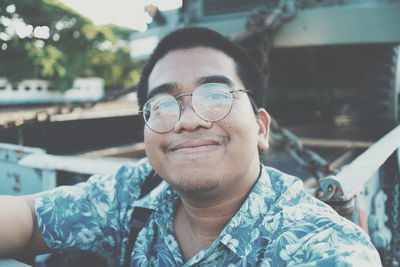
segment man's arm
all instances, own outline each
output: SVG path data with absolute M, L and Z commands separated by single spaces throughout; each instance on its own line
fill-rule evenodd
M 50 250 L 46 245 L 42 237 L 37 224 L 34 208 L 33 196 L 25 196 L 21 197 L 11 196 L 0 196 L 0 258 L 12 258 L 10 257 L 19 258 L 49 252 Z

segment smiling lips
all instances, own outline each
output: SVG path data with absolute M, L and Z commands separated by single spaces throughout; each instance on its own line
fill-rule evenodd
M 173 141 L 167 144 L 166 147 L 166 152 L 182 153 L 187 154 L 194 153 L 198 153 L 212 151 L 216 149 L 221 145 L 224 143 L 223 138 L 219 137 L 217 138 L 203 138 L 189 139 Z

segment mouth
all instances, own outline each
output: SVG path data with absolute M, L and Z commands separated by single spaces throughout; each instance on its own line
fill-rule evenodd
M 218 138 L 213 139 L 205 138 L 198 138 L 194 139 L 186 139 L 182 140 L 174 141 L 171 142 L 166 145 L 165 150 L 167 152 L 185 154 L 201 153 L 214 151 L 218 149 L 224 142 Z

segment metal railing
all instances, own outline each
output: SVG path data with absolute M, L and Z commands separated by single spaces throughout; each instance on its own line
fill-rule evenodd
M 378 171 L 388 158 L 398 149 L 400 149 L 400 125 L 399 125 L 370 147 L 349 164 L 343 167 L 336 175 L 332 175 L 325 178 L 320 179 L 320 184 L 325 196 L 326 195 L 331 195 L 330 199 L 344 201 L 348 201 L 358 194 L 362 192 L 366 185 L 374 174 L 378 172 Z

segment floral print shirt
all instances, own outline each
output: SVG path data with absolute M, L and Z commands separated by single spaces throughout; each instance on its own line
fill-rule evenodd
M 173 231 L 173 217 L 175 208 L 180 200 L 179 196 L 174 188 L 163 182 L 144 197 L 139 198 L 141 185 L 152 169 L 146 158 L 135 165 L 124 164 L 115 175 L 109 177 L 93 176 L 86 182 L 71 186 L 63 186 L 41 194 L 35 198 L 35 207 L 38 223 L 45 241 L 50 248 L 57 251 L 70 250 L 89 250 L 106 257 L 111 267 L 123 265 L 128 243 L 128 237 L 132 228 L 131 219 L 133 207 L 141 207 L 155 209 L 145 226 L 139 233 L 131 253 L 131 266 L 305 266 L 381 266 L 380 259 L 368 236 L 361 228 L 340 216 L 330 207 L 305 192 L 301 180 L 269 167 L 263 166 L 259 178 L 241 207 L 210 247 L 203 249 L 188 261 L 184 263 L 178 242 Z

